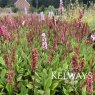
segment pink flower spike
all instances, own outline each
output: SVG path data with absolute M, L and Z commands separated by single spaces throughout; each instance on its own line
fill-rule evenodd
M 61 38 L 62 41 L 64 41 L 64 38 L 65 36 L 63 31 Z
M 60 15 L 62 15 L 63 9 L 63 2 L 64 1 L 60 0 L 60 6 L 59 11 L 60 9 Z
M 45 33 L 42 33 L 42 47 L 43 49 L 47 49 L 47 41 Z
M 87 90 L 89 93 L 93 93 L 93 74 L 90 72 L 87 78 Z
M 0 28 L 0 35 L 9 40 L 11 39 L 11 36 L 8 32 L 5 26 L 3 24 Z
M 22 22 L 22 26 L 24 26 L 26 22 L 25 20 L 23 21 Z

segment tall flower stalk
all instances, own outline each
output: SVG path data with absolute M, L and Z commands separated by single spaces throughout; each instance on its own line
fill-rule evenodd
M 31 65 L 32 71 L 35 71 L 38 63 L 38 53 L 36 48 L 34 49 L 33 50 L 31 54 L 31 61 L 32 59 Z
M 31 56 L 31 67 L 33 74 L 33 79 L 32 77 L 33 85 L 33 92 L 34 94 L 35 86 L 35 71 L 37 67 L 38 61 L 38 52 L 36 48 L 35 47 L 32 51 Z
M 78 55 L 75 53 L 74 53 L 71 60 L 71 65 L 74 72 L 79 72 L 80 68 L 79 68 Z
M 6 54 L 4 56 L 4 60 L 7 67 L 7 83 L 10 85 L 14 85 L 14 75 L 13 64 L 15 61 L 15 49 L 14 49 L 9 57 L 8 52 L 6 52 Z
M 0 28 L 0 36 L 2 36 L 7 39 L 10 40 L 12 37 L 11 36 L 4 25 L 3 24 Z
M 47 49 L 47 43 L 46 34 L 44 33 L 42 33 L 42 47 L 43 49 Z
M 60 5 L 59 9 L 60 11 L 60 15 L 62 15 L 63 9 L 63 2 L 64 1 L 60 0 Z
M 93 93 L 93 74 L 91 72 L 88 74 L 87 81 L 87 85 L 86 83 L 87 87 L 87 91 L 90 93 Z

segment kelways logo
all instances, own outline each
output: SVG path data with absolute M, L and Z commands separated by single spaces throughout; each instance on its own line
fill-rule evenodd
M 64 79 L 62 80 L 70 79 L 74 80 L 81 79 L 86 79 L 86 76 L 89 74 L 85 73 L 82 73 L 84 72 L 80 73 L 68 72 L 59 72 L 53 71 L 52 74 L 52 79 Z

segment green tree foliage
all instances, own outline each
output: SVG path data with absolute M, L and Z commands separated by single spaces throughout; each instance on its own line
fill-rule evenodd
M 8 0 L 7 6 L 9 6 L 9 7 L 14 5 L 14 1 L 12 0 Z
M 0 7 L 6 7 L 8 3 L 8 0 L 0 0 Z
M 36 8 L 36 7 L 40 7 L 39 8 L 43 6 L 48 7 L 50 5 L 52 5 L 56 8 L 60 7 L 59 6 L 59 1 L 61 0 L 27 0 L 31 5 L 32 6 Z M 4 7 L 9 6 L 7 7 L 12 6 L 14 5 L 14 2 L 18 1 L 16 0 L 0 0 L 0 7 Z M 79 0 L 77 1 L 82 2 L 85 4 L 89 4 L 89 1 L 94 2 L 95 4 L 95 0 Z M 73 3 L 77 0 L 63 0 L 63 4 L 65 5 L 69 3 L 71 1 Z M 38 3 L 37 4 L 37 2 L 38 2 Z
M 59 6 L 59 4 L 60 0 L 38 0 L 38 8 L 39 6 L 40 8 L 43 4 L 46 8 L 47 7 L 50 5 L 52 5 L 56 8 L 60 7 Z M 70 3 L 70 1 L 73 3 L 75 3 L 76 0 L 63 0 L 63 3 L 65 6 Z M 95 3 L 95 0 L 79 0 L 77 1 L 81 2 L 85 4 L 88 4 L 90 2 L 88 1 L 93 2 Z M 32 6 L 36 7 L 37 3 L 36 2 L 37 0 L 30 0 L 28 1 L 32 2 Z

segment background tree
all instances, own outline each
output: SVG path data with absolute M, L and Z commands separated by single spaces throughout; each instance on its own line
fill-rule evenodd
M 43 5 L 45 7 L 51 6 L 49 5 L 52 5 L 56 8 L 60 7 L 59 6 L 59 4 L 60 0 L 38 0 L 38 7 L 38 8 L 42 7 L 43 9 Z M 14 5 L 14 2 L 18 1 L 16 0 L 0 0 L 0 7 L 9 7 Z M 30 5 L 35 8 L 37 7 L 37 3 L 36 2 L 37 0 L 26 0 L 30 3 Z M 89 1 L 95 3 L 95 0 L 78 0 L 81 4 L 82 1 L 85 5 L 86 4 L 90 5 Z M 67 6 L 70 2 L 71 1 L 73 3 L 77 2 L 76 1 L 76 0 L 63 0 L 64 7 L 65 6 Z
M 8 3 L 8 0 L 0 0 L 0 7 L 6 7 Z

